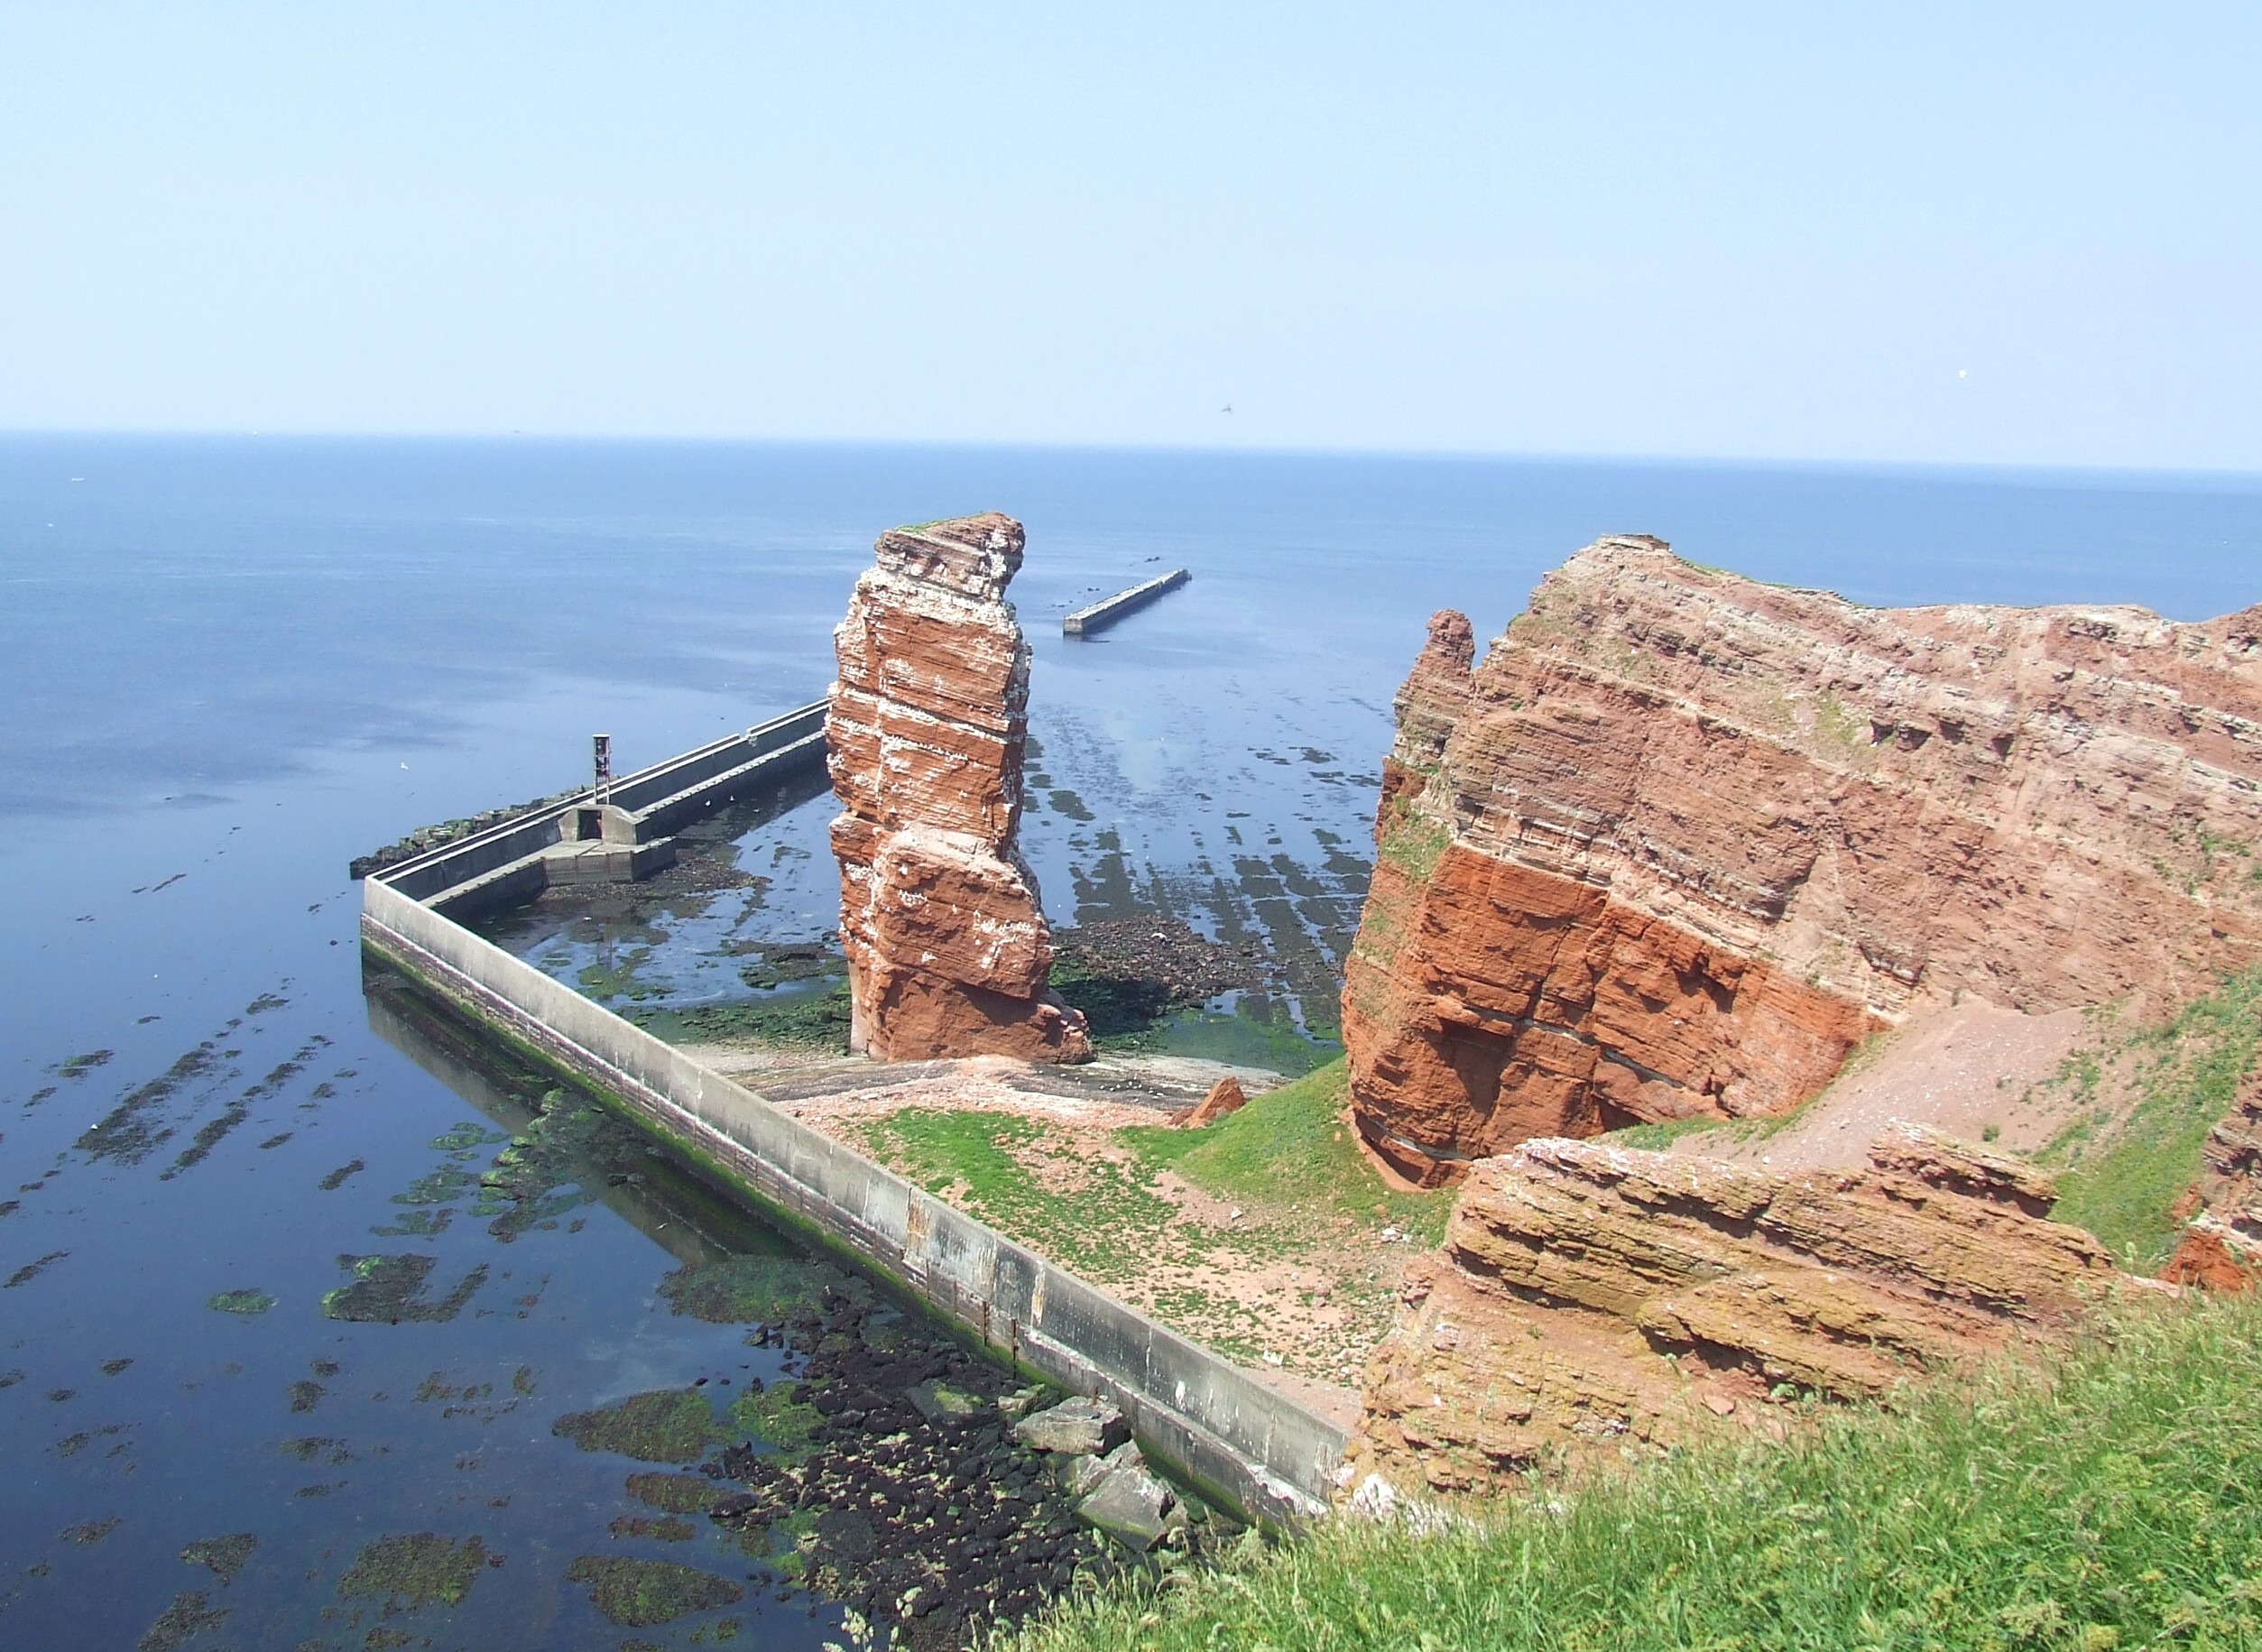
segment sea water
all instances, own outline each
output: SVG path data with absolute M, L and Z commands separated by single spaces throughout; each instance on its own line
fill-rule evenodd
M 790 1354 L 688 1313 L 661 1287 L 726 1259 L 799 1253 L 595 1118 L 538 1165 L 531 1202 L 501 1200 L 491 1181 L 548 1082 L 419 1020 L 381 981 L 366 994 L 346 861 L 416 826 L 576 784 L 599 731 L 630 769 L 817 697 L 831 672 L 829 635 L 877 531 L 893 522 L 1000 508 L 1028 524 L 1029 559 L 1011 593 L 1035 649 L 1028 851 L 1057 924 L 1163 910 L 1257 937 L 1276 972 L 1256 1015 L 1230 1003 L 1187 1032 L 1219 1055 L 1286 1064 L 1326 1053 L 1333 976 L 1358 908 L 1391 698 L 1436 607 L 1458 606 L 1495 636 L 1549 566 L 1602 532 L 1652 531 L 1694 559 L 1875 602 L 2136 603 L 2195 619 L 2262 600 L 2262 487 L 2250 479 L 1403 458 L 776 446 L 15 437 L 0 444 L 0 1631 L 5 1646 L 538 1646 L 820 1645 L 839 1621 L 710 1530 L 674 1541 L 614 1524 L 654 1514 L 623 1489 L 638 1463 L 553 1434 L 559 1417 L 702 1380 L 719 1397 L 788 1371 Z M 741 993 L 725 940 L 820 936 L 835 920 L 824 795 L 745 822 L 730 889 L 682 894 L 629 926 L 525 921 L 516 943 L 560 976 L 625 998 L 651 986 L 683 1002 Z M 567 1572 L 586 1555 L 666 1558 L 738 1581 L 743 1599 L 638 1629 L 606 1621 Z M 386 1538 L 447 1539 L 460 1601 L 412 1608 L 374 1584 Z M 1066 611 L 1177 565 L 1193 582 L 1096 640 L 1063 639 Z

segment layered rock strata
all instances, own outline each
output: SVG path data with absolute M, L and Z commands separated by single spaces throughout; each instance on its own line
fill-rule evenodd
M 1629 1122 L 1780 1112 L 1814 1094 L 1863 1036 L 1964 993 L 2034 1014 L 2135 994 L 2147 1005 L 2174 1001 L 2262 954 L 2262 606 L 2204 623 L 2174 623 L 2137 608 L 1865 607 L 1826 593 L 1771 586 L 1679 560 L 1662 540 L 1631 535 L 1599 540 L 1549 575 L 1479 665 L 1466 618 L 1441 613 L 1401 693 L 1377 823 L 1379 861 L 1343 992 L 1354 1119 L 1365 1143 L 1406 1177 L 1433 1184 L 1532 1136 L 1586 1137 Z
M 1083 1018 L 1048 991 L 1052 951 L 1035 881 L 1017 850 L 1030 654 L 1004 591 L 1023 559 L 1024 531 L 1009 517 L 989 514 L 889 531 L 876 542 L 876 566 L 859 577 L 846 616 L 835 633 L 838 669 L 826 721 L 831 780 L 845 811 L 830 828 L 843 882 L 842 937 L 853 1001 L 852 1047 L 888 1061 L 994 1053 L 1050 1062 L 1083 1060 L 1091 1053 Z
M 1443 1251 L 1409 1269 L 1407 1312 L 1371 1364 L 1353 1472 L 1377 1471 L 1403 1489 L 1469 1490 L 1600 1447 L 1668 1444 L 1717 1417 L 1769 1426 L 1793 1394 L 1882 1398 L 1907 1379 L 1967 1363 L 2017 1339 L 2055 1343 L 2098 1292 L 2119 1280 L 2105 1249 L 2085 1232 L 2041 1218 L 2056 1190 L 2031 1167 L 1907 1126 L 1882 1136 L 1863 1169 L 1796 1175 L 1565 1140 L 1535 1140 L 1477 1167 L 1466 1180 Z

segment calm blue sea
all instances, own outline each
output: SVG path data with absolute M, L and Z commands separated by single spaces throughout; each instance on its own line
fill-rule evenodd
M 475 1537 L 503 1557 L 463 1602 L 390 1620 L 436 1645 L 616 1647 L 623 1638 L 563 1575 L 577 1555 L 631 1551 L 746 1574 L 712 1535 L 676 1545 L 610 1536 L 629 1464 L 552 1436 L 554 1417 L 644 1389 L 780 1369 L 732 1329 L 676 1315 L 657 1287 L 671 1269 L 778 1242 L 669 1191 L 559 1186 L 556 1220 L 500 1235 L 474 1213 L 475 1176 L 521 1117 L 510 1083 L 401 1031 L 365 1001 L 346 860 L 416 826 L 573 785 L 600 730 L 631 768 L 817 697 L 830 675 L 829 633 L 882 527 L 993 507 L 1026 521 L 1029 557 L 1013 593 L 1036 648 L 1029 853 L 1058 922 L 1168 905 L 1207 927 L 1243 920 L 1301 959 L 1288 1001 L 1308 1021 L 1357 902 L 1390 699 L 1436 606 L 1457 605 L 1495 635 L 1547 567 L 1603 531 L 1654 531 L 1695 559 L 1876 602 L 2135 603 L 2194 619 L 2262 600 L 2262 484 L 2253 479 L 1399 458 L 723 445 L 7 437 L 0 441 L 0 1646 L 132 1647 L 189 1591 L 185 1647 L 360 1647 L 383 1608 L 339 1588 L 365 1544 L 388 1533 Z M 669 935 L 815 935 L 831 922 L 822 797 L 750 832 L 738 851 L 764 899 L 683 907 Z M 430 1257 L 430 1304 L 477 1276 L 457 1312 L 390 1324 L 337 1319 L 321 1306 L 366 1255 Z M 670 1647 L 736 1621 L 744 1646 L 816 1647 L 836 1620 L 749 1582 L 747 1602 L 634 1632 Z M 1180 564 L 1192 585 L 1096 641 L 1066 642 L 1057 616 L 1094 595 Z M 244 1532 L 259 1540 L 229 1582 L 183 1547 Z M 689 954 L 652 964 L 678 993 L 726 992 Z M 595 943 L 546 933 L 534 955 L 577 979 Z M 257 1314 L 207 1306 L 229 1290 L 274 1299 Z

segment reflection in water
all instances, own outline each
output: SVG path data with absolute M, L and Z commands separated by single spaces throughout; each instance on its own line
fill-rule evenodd
M 665 1249 L 681 1266 L 697 1268 L 738 1253 L 800 1255 L 781 1234 L 687 1172 L 672 1158 L 606 1114 L 577 1119 L 578 1139 L 564 1151 L 552 1149 L 547 1168 L 578 1196 L 600 1203 L 632 1227 Z M 560 1093 L 556 1078 L 512 1062 L 502 1048 L 422 997 L 402 977 L 365 958 L 365 984 L 369 1025 L 380 1037 L 478 1110 L 513 1141 L 535 1141 L 546 1114 L 540 1097 Z M 515 1205 L 543 1196 L 522 1182 L 512 1187 Z M 545 1203 L 543 1220 L 568 1206 Z
M 666 1247 L 680 1265 L 657 1287 L 678 1313 L 720 1324 L 755 1324 L 750 1341 L 790 1351 L 782 1374 L 743 1380 L 724 1424 L 696 1391 L 656 1389 L 559 1419 L 554 1430 L 583 1449 L 701 1466 L 702 1479 L 631 1477 L 632 1494 L 682 1512 L 703 1513 L 743 1551 L 846 1607 L 850 1637 L 923 1650 L 958 1647 L 985 1622 L 1019 1620 L 1076 1583 L 1157 1569 L 1166 1553 L 1200 1552 L 1239 1528 L 1186 1491 L 1174 1490 L 1168 1525 L 1125 1547 L 1081 1523 L 1066 1463 L 1014 1440 L 1001 1398 L 1025 1409 L 1035 1395 L 909 1302 L 799 1246 L 684 1169 L 633 1126 L 570 1089 L 554 1084 L 529 1099 L 542 1075 L 497 1053 L 398 977 L 373 964 L 367 981 L 372 1027 L 509 1133 L 510 1143 L 480 1183 L 498 1235 L 598 1201 Z M 597 1601 L 638 1602 L 661 1583 L 678 1587 L 687 1613 L 738 1601 L 727 1578 L 681 1567 L 661 1578 L 626 1557 L 582 1556 L 568 1571 Z M 612 1522 L 615 1534 L 689 1537 L 691 1525 L 638 1517 Z

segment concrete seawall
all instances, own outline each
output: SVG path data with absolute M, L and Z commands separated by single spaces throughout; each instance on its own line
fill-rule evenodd
M 1066 615 L 1063 622 L 1064 635 L 1085 636 L 1094 634 L 1188 581 L 1191 573 L 1183 567 Z
M 1073 1391 L 1107 1396 L 1122 1408 L 1147 1451 L 1232 1508 L 1277 1524 L 1322 1511 L 1346 1443 L 1344 1432 L 1207 1349 L 1172 1332 L 593 1002 L 464 928 L 434 905 L 448 890 L 449 855 L 461 854 L 463 879 L 490 875 L 492 854 L 473 839 L 364 881 L 364 944 L 439 998 L 594 1087 L 688 1157 L 808 1232 L 907 1288 L 1017 1366 Z M 410 881 L 427 892 L 420 900 L 399 885 Z
M 531 900 L 553 882 L 577 881 L 575 846 L 586 839 L 589 854 L 612 863 L 605 872 L 640 876 L 674 858 L 669 835 L 703 815 L 782 776 L 823 761 L 826 702 L 817 702 L 618 780 L 603 807 L 591 789 L 372 872 L 402 892 L 460 918 Z

